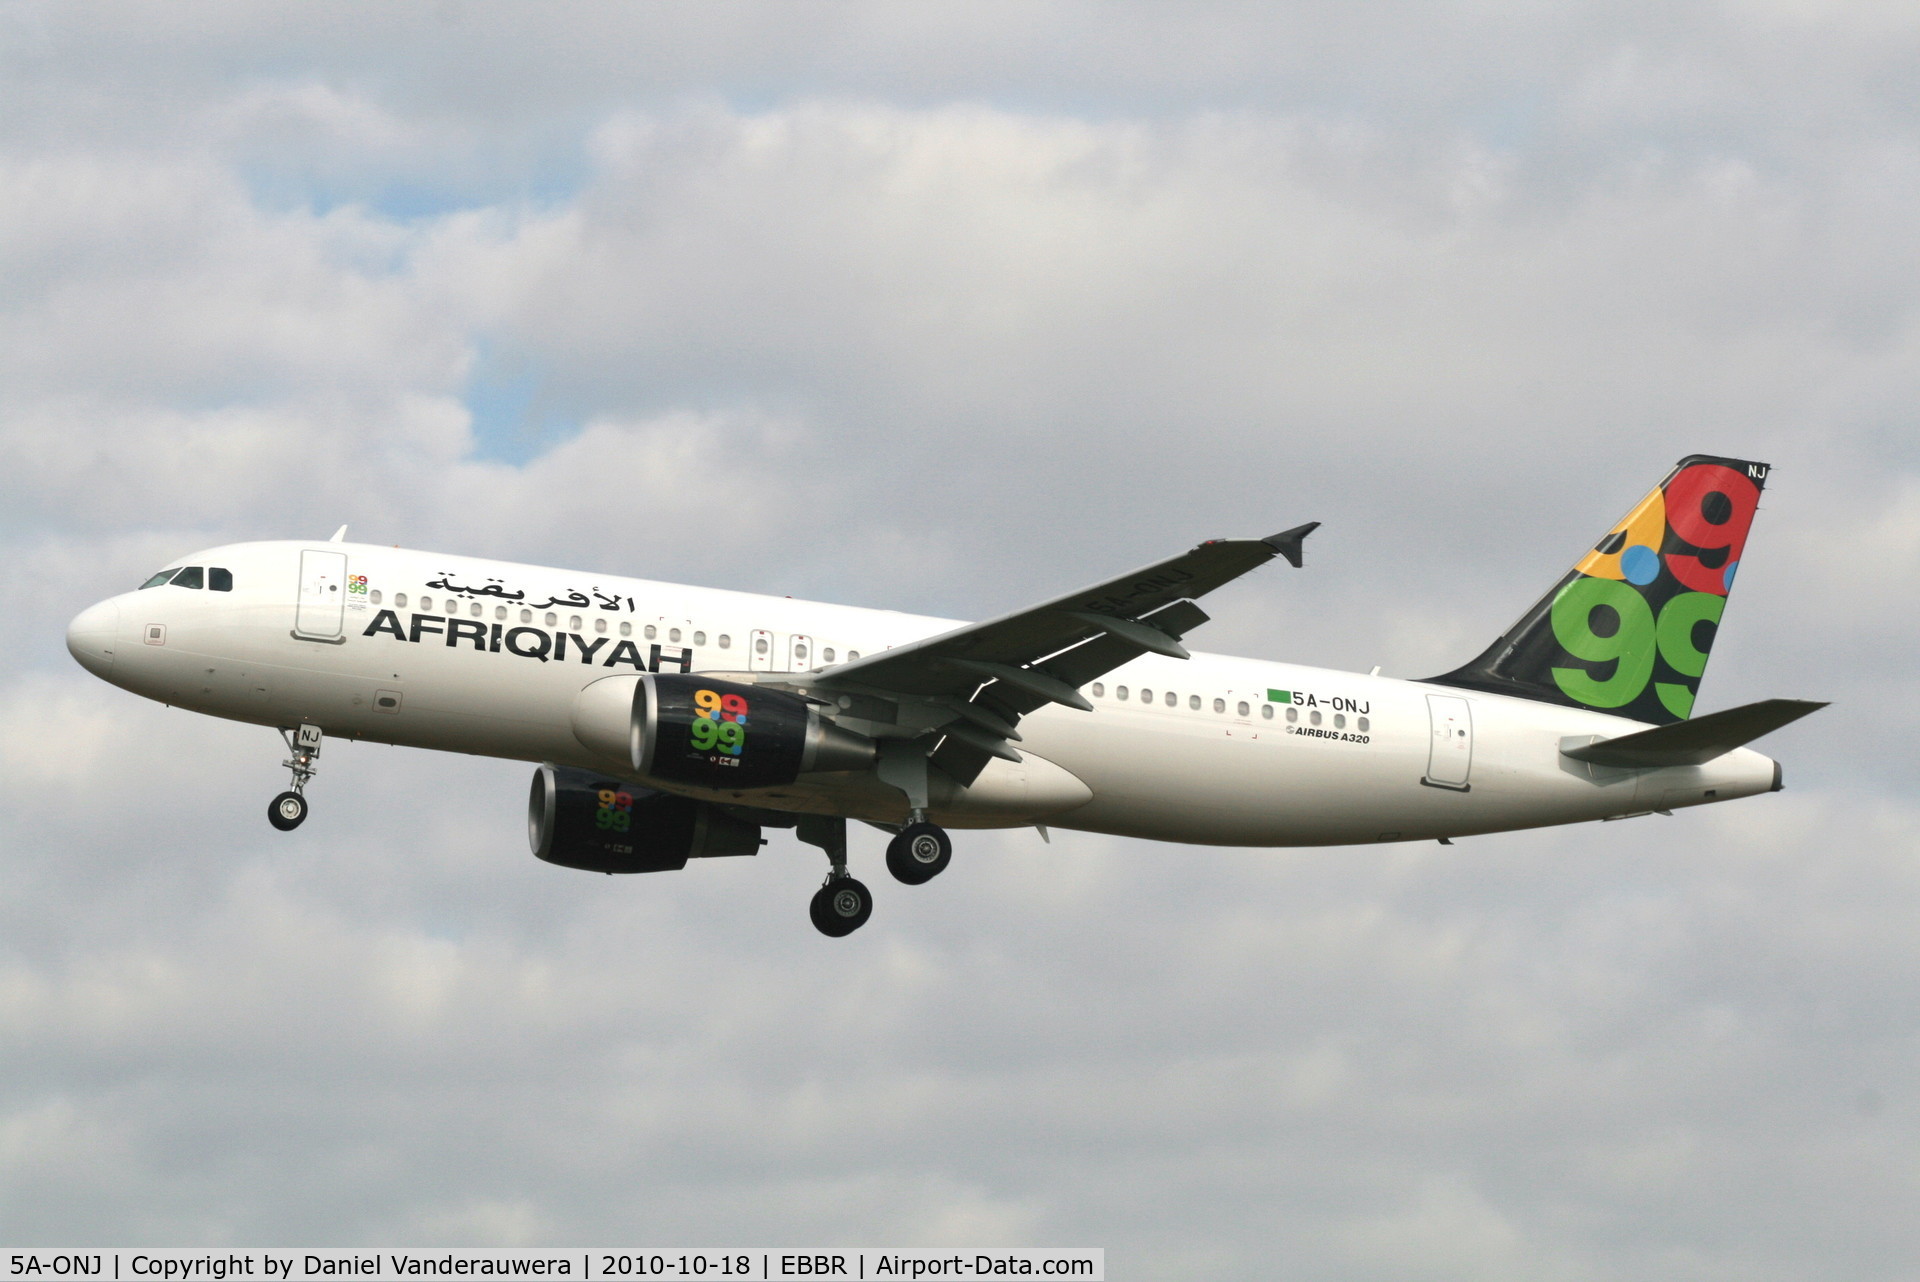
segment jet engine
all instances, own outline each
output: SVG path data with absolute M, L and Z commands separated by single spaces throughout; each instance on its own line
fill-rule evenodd
M 804 772 L 860 770 L 873 765 L 876 751 L 872 740 L 836 725 L 807 700 L 784 691 L 693 675 L 642 675 L 633 697 L 630 745 L 632 766 L 643 777 L 696 787 L 726 789 L 757 788 L 788 784 Z
M 760 843 L 759 826 L 736 818 L 711 805 L 641 787 L 594 772 L 545 764 L 537 769 L 531 785 L 528 825 L 532 852 L 541 860 L 562 866 L 611 874 L 680 870 L 690 859 L 756 854 Z

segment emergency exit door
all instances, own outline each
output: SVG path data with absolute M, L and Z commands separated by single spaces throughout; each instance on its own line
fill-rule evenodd
M 773 634 L 769 631 L 755 628 L 750 634 L 749 671 L 773 671 Z
M 343 552 L 303 550 L 301 554 L 296 617 L 294 631 L 298 636 L 320 640 L 343 640 L 347 556 Z
M 798 634 L 792 634 L 787 638 L 786 655 L 787 663 L 786 670 L 790 672 L 800 672 L 809 670 L 814 664 L 814 650 L 812 637 Z
M 1472 720 L 1469 701 L 1460 697 L 1429 694 L 1427 698 L 1429 704 L 1431 733 L 1429 767 L 1422 782 L 1430 786 L 1466 791 L 1471 790 L 1469 781 L 1473 750 Z

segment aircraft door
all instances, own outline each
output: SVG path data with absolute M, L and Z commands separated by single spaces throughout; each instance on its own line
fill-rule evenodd
M 1473 748 L 1472 722 L 1469 701 L 1461 697 L 1429 694 L 1428 698 L 1431 729 L 1429 768 L 1422 782 L 1430 786 L 1466 791 L 1470 789 L 1469 779 Z
M 750 634 L 749 649 L 749 671 L 773 671 L 773 636 L 771 632 L 755 628 Z
M 342 639 L 344 614 L 347 558 L 343 552 L 304 549 L 301 554 L 296 615 L 294 631 L 299 636 L 312 639 L 331 640 Z
M 787 638 L 786 657 L 787 661 L 786 670 L 792 672 L 806 671 L 814 665 L 814 646 L 811 638 L 805 635 L 793 634 Z

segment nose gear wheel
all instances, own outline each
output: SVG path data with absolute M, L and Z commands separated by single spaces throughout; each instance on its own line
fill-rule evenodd
M 308 813 L 308 804 L 299 792 L 285 791 L 275 797 L 269 806 L 268 815 L 270 823 L 278 830 L 290 831 L 302 824 Z
M 319 726 L 303 723 L 298 729 L 282 728 L 280 732 L 288 746 L 290 758 L 282 764 L 291 771 L 291 789 L 277 795 L 269 805 L 268 818 L 273 827 L 281 831 L 291 831 L 303 823 L 310 810 L 303 789 L 317 772 L 316 761 L 321 749 L 323 733 Z

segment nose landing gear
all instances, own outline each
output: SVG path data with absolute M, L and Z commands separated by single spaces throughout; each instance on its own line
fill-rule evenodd
M 269 821 L 277 830 L 290 831 L 300 825 L 306 817 L 309 809 L 308 804 L 300 793 L 288 790 L 278 794 L 270 804 L 268 814 Z
M 292 772 L 291 789 L 278 794 L 269 805 L 268 820 L 279 831 L 292 831 L 306 819 L 309 809 L 303 789 L 318 770 L 314 763 L 320 753 L 323 736 L 322 728 L 311 724 L 303 724 L 296 730 L 281 728 L 281 734 L 287 743 L 291 756 L 282 764 Z

